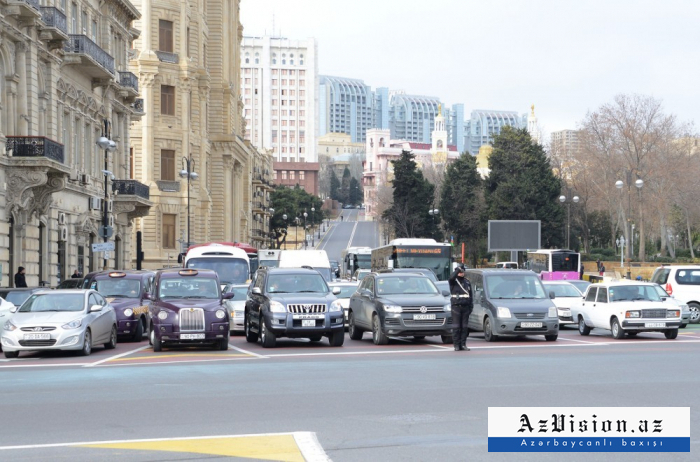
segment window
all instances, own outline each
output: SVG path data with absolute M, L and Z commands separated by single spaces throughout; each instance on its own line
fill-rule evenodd
M 590 302 L 595 302 L 597 289 L 596 287 L 589 287 L 589 289 L 586 295 L 585 301 Z
M 299 174 L 299 180 L 305 180 L 305 173 L 304 171 L 300 171 Z
M 277 171 L 273 171 L 273 180 L 277 180 Z
M 290 171 L 289 174 L 289 179 L 291 180 L 295 180 L 295 171 Z
M 81 23 L 82 33 L 87 36 L 88 16 L 87 11 L 83 10 L 81 16 Z
M 95 19 L 92 23 L 92 40 L 97 43 L 97 38 L 98 24 L 96 20 Z
M 281 172 L 282 176 L 282 180 L 286 180 L 287 178 L 287 171 L 283 171 Z
M 173 51 L 173 22 L 165 20 L 159 20 L 159 51 L 169 52 L 172 53 Z
M 282 79 L 281 81 L 281 85 L 287 85 L 287 81 L 286 79 Z
M 278 80 L 276 79 L 272 79 L 272 85 L 275 86 L 278 84 Z
M 175 86 L 161 85 L 161 114 L 175 116 Z
M 272 141 L 273 143 L 277 142 L 277 136 L 278 138 L 277 130 L 272 130 Z
M 278 75 L 278 69 L 272 69 L 272 75 Z
M 176 235 L 176 214 L 163 214 L 162 227 L 163 244 L 163 248 L 168 249 L 174 249 L 176 241 L 175 237 Z
M 607 288 L 600 287 L 598 291 L 597 300 L 598 303 L 607 303 L 608 301 L 608 295 Z
M 77 25 L 78 17 L 78 8 L 77 3 L 72 3 L 71 12 L 71 33 L 73 34 L 77 34 L 78 32 L 78 23 Z
M 161 174 L 160 179 L 167 181 L 175 181 L 175 150 L 167 150 L 163 149 L 161 152 Z

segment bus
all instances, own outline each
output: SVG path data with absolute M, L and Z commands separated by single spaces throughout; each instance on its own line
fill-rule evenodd
M 246 243 L 234 242 L 210 242 L 210 243 L 194 245 L 188 248 L 188 252 L 192 249 L 205 246 L 209 246 L 213 244 L 236 247 L 244 250 L 248 257 L 250 272 L 251 277 L 257 271 L 258 265 L 258 249 Z M 181 262 L 180 260 L 177 261 Z
M 449 280 L 452 264 L 452 246 L 448 243 L 439 243 L 432 239 L 404 238 L 392 240 L 388 245 L 373 249 L 371 253 L 371 268 L 373 272 L 388 268 L 426 268 L 432 270 L 439 281 Z
M 258 254 L 258 262 L 260 267 L 279 267 L 280 252 L 281 254 L 282 250 L 278 249 L 266 249 L 264 250 L 260 250 Z
M 369 247 L 349 247 L 341 252 L 341 277 L 348 274 L 352 275 L 358 269 L 371 269 L 371 257 L 372 249 Z
M 527 252 L 528 259 L 527 268 L 540 275 L 542 280 L 576 280 L 580 279 L 580 254 L 570 250 L 548 249 L 542 249 L 534 251 Z
M 210 243 L 190 247 L 185 255 L 184 266 L 188 268 L 213 270 L 218 274 L 220 282 L 222 286 L 227 283 L 242 284 L 246 283 L 249 279 L 250 271 L 250 261 L 247 253 L 242 248 L 224 243 Z

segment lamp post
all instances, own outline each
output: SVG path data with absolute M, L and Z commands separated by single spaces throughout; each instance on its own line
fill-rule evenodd
M 274 248 L 273 240 L 271 230 L 271 226 L 272 216 L 274 215 L 275 209 L 271 207 L 269 209 L 270 215 L 268 218 L 268 236 L 270 240 L 270 248 Z
M 300 222 L 300 221 L 299 217 L 295 217 L 295 249 L 297 249 L 298 243 L 298 226 Z
M 565 195 L 561 195 L 558 200 L 562 203 L 567 203 L 567 249 L 570 249 L 570 218 L 571 202 L 567 201 L 567 197 Z M 573 203 L 578 203 L 580 199 L 578 195 L 574 195 L 572 199 Z
M 308 215 L 307 212 L 305 212 L 303 213 L 304 221 L 304 225 L 303 229 L 304 235 L 303 237 L 304 241 L 304 247 L 306 250 L 308 242 L 307 241 L 306 237 L 307 227 L 306 220 Z
M 624 253 L 625 243 L 626 243 L 624 235 L 621 235 L 616 241 L 617 245 L 622 248 L 621 249 L 621 267 L 624 268 Z M 631 275 L 630 273 L 632 272 L 628 271 L 628 279 L 629 279 Z
M 631 220 L 631 200 L 632 170 L 627 170 L 626 175 L 627 179 L 628 199 L 628 212 L 624 230 L 625 234 L 629 235 L 629 240 L 631 240 L 632 227 Z M 633 183 L 638 190 L 641 198 L 641 190 L 644 184 L 644 182 L 640 177 Z M 616 188 L 622 193 L 622 189 L 625 183 L 621 180 L 617 180 L 615 184 Z M 631 259 L 632 255 L 628 245 L 628 257 Z M 640 216 L 640 230 L 644 226 L 641 222 L 641 214 Z M 631 271 L 628 271 L 628 279 L 631 278 Z M 640 237 L 643 237 L 643 233 L 640 233 Z M 640 215 L 642 209 L 640 205 Z
M 282 217 L 285 223 L 285 232 L 284 247 L 285 251 L 287 248 L 287 238 L 288 234 L 287 229 L 287 220 L 288 216 L 285 214 L 283 214 Z
M 432 234 L 434 239 L 435 235 L 435 217 L 438 215 L 439 211 L 437 208 L 433 208 L 435 209 L 430 209 L 428 212 L 431 217 L 432 217 L 433 227 Z
M 186 248 L 189 248 L 191 246 L 190 223 L 190 183 L 198 178 L 198 174 L 194 171 L 195 169 L 195 160 L 190 157 L 188 158 L 183 157 L 183 164 L 184 168 L 179 173 L 180 177 L 187 180 L 187 243 Z
M 117 146 L 115 141 L 111 140 L 111 132 L 110 127 L 111 123 L 105 118 L 103 121 L 103 132 L 96 142 L 97 146 L 104 150 L 104 169 L 102 172 L 104 175 L 104 195 L 103 206 L 102 227 L 100 232 L 105 244 L 112 235 L 113 231 L 108 224 L 108 206 L 109 194 L 108 190 L 109 180 L 114 175 L 108 169 L 108 154 L 112 152 L 116 151 Z M 103 266 L 103 270 L 108 270 L 108 251 L 104 251 Z

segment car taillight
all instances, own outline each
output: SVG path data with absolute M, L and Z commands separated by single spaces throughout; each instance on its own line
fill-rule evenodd
M 670 295 L 674 294 L 673 293 L 672 285 L 669 283 L 667 283 L 665 288 L 667 293 Z

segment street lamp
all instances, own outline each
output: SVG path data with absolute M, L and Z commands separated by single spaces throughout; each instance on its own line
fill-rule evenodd
M 315 208 L 313 207 L 311 208 L 312 214 L 312 222 L 314 222 L 314 218 L 313 218 L 315 210 Z M 317 227 L 318 234 L 318 238 L 320 241 L 320 223 Z
M 570 249 L 570 218 L 571 202 L 567 202 L 567 198 L 564 194 L 559 197 L 559 201 L 562 203 L 567 203 L 567 249 Z M 580 199 L 578 195 L 574 195 L 572 199 L 573 203 L 578 203 Z
M 268 218 L 268 236 L 270 240 L 270 248 L 274 248 L 274 247 L 271 230 L 271 226 L 272 218 L 274 214 L 275 210 L 274 208 L 270 207 L 269 209 L 270 215 Z
M 624 249 L 626 241 L 624 235 L 622 235 L 616 240 L 616 244 L 620 247 L 621 247 L 621 267 L 624 268 Z M 628 271 L 628 279 L 629 279 L 631 275 L 631 271 Z
M 106 243 L 113 233 L 112 228 L 108 226 L 108 202 L 109 198 L 108 191 L 108 185 L 109 179 L 113 176 L 108 167 L 108 154 L 116 151 L 117 147 L 116 142 L 111 139 L 111 132 L 110 128 L 111 124 L 107 119 L 103 119 L 103 132 L 96 142 L 99 148 L 104 150 L 104 192 L 102 226 L 100 233 Z M 103 270 L 108 270 L 108 251 L 104 251 L 103 266 Z
M 298 243 L 298 226 L 300 222 L 300 221 L 299 217 L 295 217 L 295 249 L 297 249 Z
M 631 240 L 632 227 L 631 220 L 631 188 L 632 180 L 631 182 L 632 170 L 627 170 L 626 174 L 627 178 L 628 200 L 628 210 L 627 219 L 625 225 L 624 232 L 630 236 L 629 240 Z M 638 189 L 640 196 L 640 238 L 643 238 L 643 223 L 641 213 L 642 213 L 641 202 L 641 190 L 645 182 L 639 177 L 634 183 L 635 187 Z M 621 180 L 617 180 L 615 184 L 616 188 L 622 193 L 622 189 L 625 183 Z M 631 278 L 631 271 L 628 271 L 627 275 L 628 279 Z M 633 257 L 628 246 L 628 248 L 629 258 Z M 640 252 L 641 250 L 641 242 L 640 244 Z
M 288 216 L 285 214 L 283 214 L 282 217 L 285 223 L 285 230 L 284 247 L 285 251 L 287 248 L 287 239 L 288 235 L 287 228 L 287 220 Z
M 307 246 L 306 232 L 307 230 L 306 219 L 308 215 L 307 212 L 305 212 L 303 213 L 304 221 L 304 226 L 303 230 L 304 234 L 303 238 L 304 240 L 304 247 L 306 250 Z
M 436 208 L 434 209 L 430 209 L 428 212 L 431 217 L 432 217 L 433 227 L 432 233 L 433 235 L 433 239 L 435 236 L 435 217 L 439 214 L 439 210 Z
M 188 158 L 183 157 L 183 164 L 184 168 L 179 173 L 180 177 L 187 180 L 187 243 L 186 248 L 189 248 L 191 244 L 190 227 L 190 183 L 198 178 L 198 174 L 194 171 L 195 169 L 195 160 L 190 157 Z

